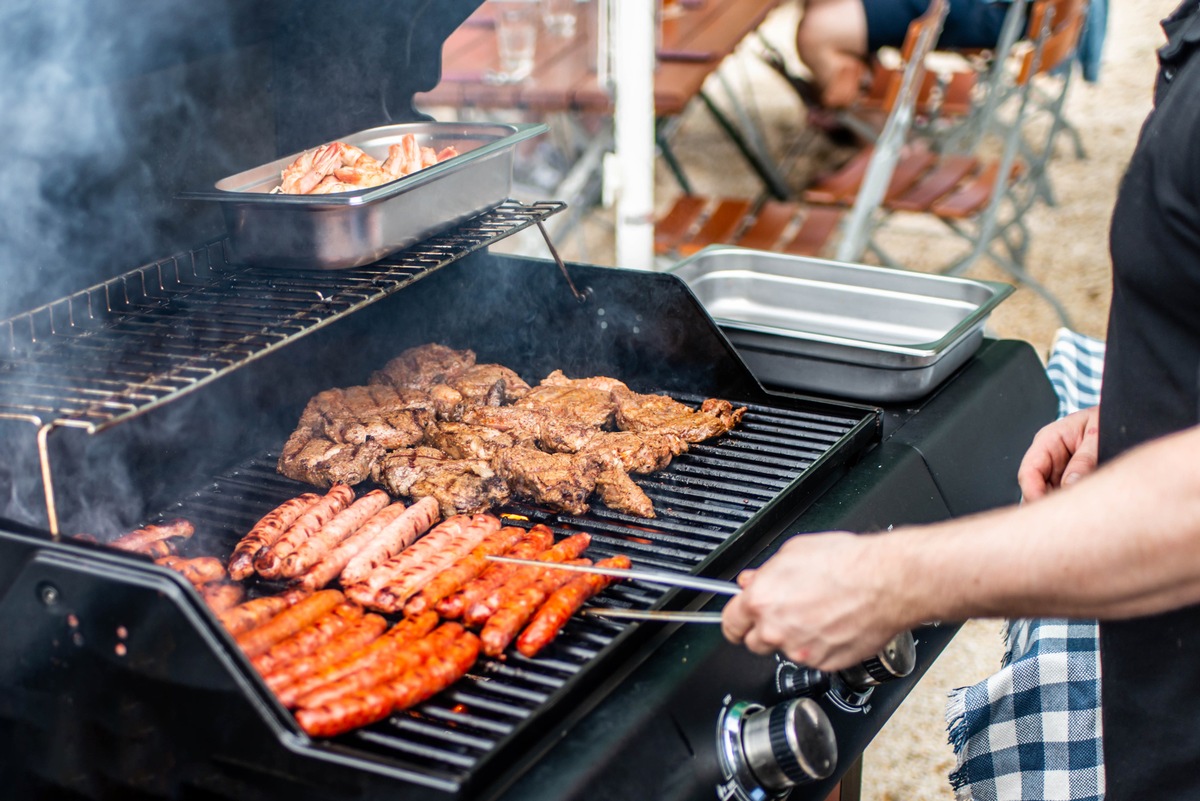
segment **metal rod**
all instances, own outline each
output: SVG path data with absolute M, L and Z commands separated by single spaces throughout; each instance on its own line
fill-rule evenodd
M 590 607 L 580 610 L 583 614 L 599 617 L 613 619 L 642 620 L 678 623 L 692 623 L 719 624 L 721 620 L 721 612 L 694 612 L 626 609 Z
M 582 302 L 586 301 L 586 296 L 578 290 L 570 276 L 565 264 L 553 243 L 546 229 L 542 220 L 538 219 L 536 223 L 546 243 L 548 249 L 553 259 L 564 276 L 572 293 L 577 301 Z
M 37 444 L 47 511 L 48 527 L 54 541 L 59 541 L 60 537 L 59 526 L 53 485 L 52 472 L 50 467 L 48 447 L 48 434 L 54 428 L 54 424 L 40 426 L 37 435 Z
M 627 569 L 559 563 L 492 555 L 486 558 L 491 561 L 594 574 L 680 587 L 731 596 L 740 594 L 741 588 L 734 582 L 712 579 L 685 574 L 645 569 Z

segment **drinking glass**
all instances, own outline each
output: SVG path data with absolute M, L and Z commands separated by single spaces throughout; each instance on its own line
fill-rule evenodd
M 548 33 L 561 38 L 569 38 L 575 35 L 576 23 L 576 8 L 578 0 L 542 0 L 543 4 L 542 15 L 543 23 Z
M 534 64 L 539 24 L 539 5 L 534 2 L 495 2 L 495 26 L 499 58 L 499 71 L 495 77 L 506 82 L 515 82 L 523 80 L 531 74 Z

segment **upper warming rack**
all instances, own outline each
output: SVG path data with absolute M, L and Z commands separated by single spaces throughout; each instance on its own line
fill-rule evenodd
M 40 427 L 74 427 L 92 434 L 172 400 L 363 307 L 391 295 L 425 275 L 546 219 L 565 208 L 561 202 L 522 203 L 510 200 L 455 227 L 372 264 L 340 271 L 288 272 L 229 263 L 224 240 L 137 269 L 37 309 L 0 322 L 0 419 L 24 421 Z

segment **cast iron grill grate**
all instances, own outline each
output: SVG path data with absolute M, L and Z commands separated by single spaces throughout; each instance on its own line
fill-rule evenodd
M 798 514 L 818 493 L 821 480 L 836 463 L 856 460 L 874 436 L 873 412 L 852 407 L 841 411 L 762 401 L 749 403 L 741 424 L 727 435 L 692 448 L 658 473 L 633 478 L 653 499 L 658 517 L 648 520 L 609 510 L 598 501 L 586 515 L 572 516 L 517 503 L 497 511 L 511 525 L 547 524 L 559 538 L 579 530 L 593 534 L 589 555 L 597 559 L 620 552 L 630 556 L 635 565 L 684 573 L 702 572 L 713 557 L 762 532 L 766 509 L 777 502 Z M 511 650 L 501 659 L 481 659 L 466 677 L 446 691 L 411 710 L 343 736 L 329 746 L 385 761 L 420 785 L 461 788 L 486 780 L 505 766 L 506 742 L 546 731 L 547 719 L 575 705 L 580 693 L 601 682 L 621 646 L 640 624 L 575 616 L 548 649 L 531 660 Z M 276 474 L 274 454 L 267 454 L 234 469 L 162 516 L 184 516 L 197 523 L 197 535 L 190 544 L 199 553 L 226 555 L 260 516 L 285 499 L 312 488 Z M 646 582 L 625 582 L 611 586 L 590 604 L 642 609 L 682 606 L 694 597 Z M 704 398 L 676 394 L 676 399 L 697 406 Z
M 506 203 L 369 266 L 339 271 L 290 272 L 230 264 L 223 240 L 140 268 L 40 308 L 0 322 L 0 419 L 81 428 L 92 434 L 172 400 L 332 322 L 399 291 L 425 275 L 541 221 L 564 208 L 562 202 Z

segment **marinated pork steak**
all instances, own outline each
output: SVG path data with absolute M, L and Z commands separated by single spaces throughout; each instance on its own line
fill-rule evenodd
M 425 447 L 388 453 L 378 462 L 374 477 L 392 496 L 404 496 L 416 499 L 430 497 L 437 501 L 443 515 L 449 517 L 459 513 L 477 513 L 507 503 L 510 497 L 509 488 L 486 459 L 452 459 L 437 449 Z
M 654 517 L 652 501 L 630 476 L 662 470 L 694 443 L 724 434 L 736 425 L 746 411 L 724 400 L 708 399 L 696 410 L 667 396 L 636 393 L 618 379 L 604 376 L 569 378 L 557 369 L 532 388 L 512 370 L 500 364 L 477 364 L 475 352 L 431 344 L 406 350 L 370 377 L 369 386 L 327 390 L 312 398 L 278 462 L 281 474 L 321 486 L 342 483 L 357 484 L 372 477 L 394 496 L 435 499 L 444 515 L 480 512 L 515 498 L 572 514 L 584 514 L 594 493 L 610 508 L 643 517 Z

